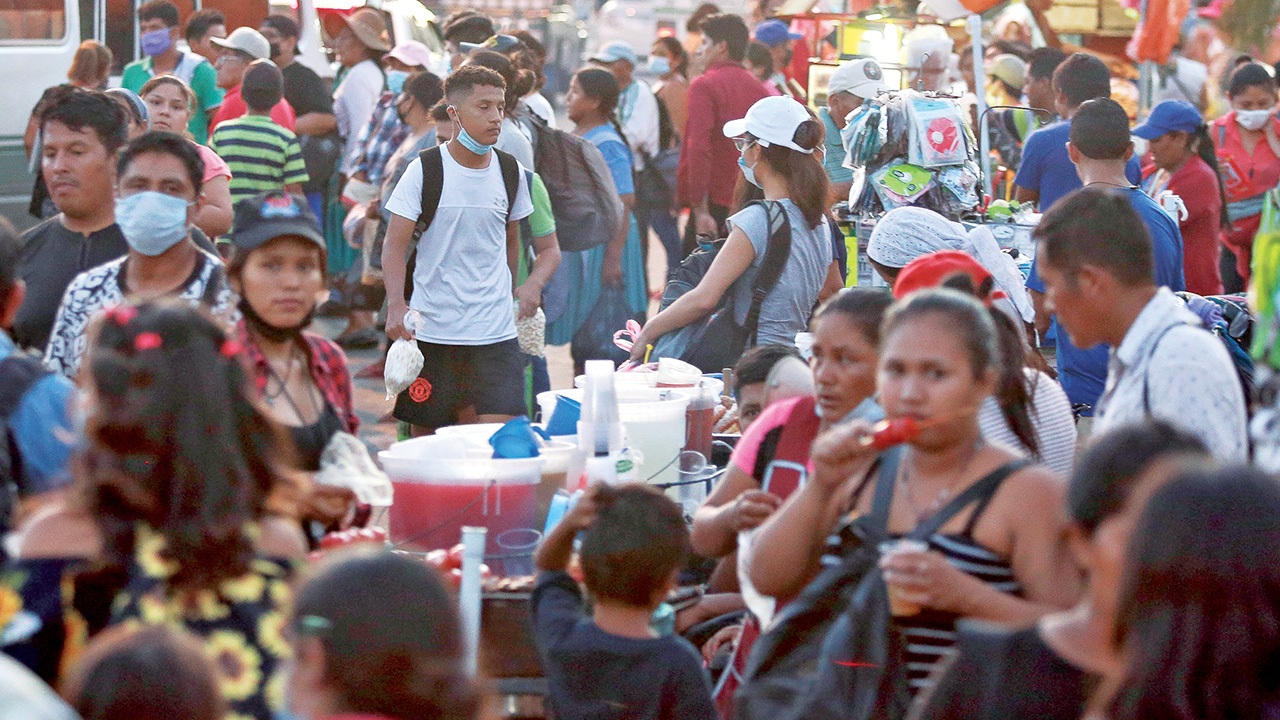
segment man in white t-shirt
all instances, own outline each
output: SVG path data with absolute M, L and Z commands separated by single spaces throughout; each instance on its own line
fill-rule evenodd
M 617 109 L 617 116 L 635 157 L 634 162 L 637 169 L 643 168 L 643 156 L 653 157 L 659 151 L 660 135 L 660 121 L 657 100 L 648 85 L 634 78 L 634 71 L 639 63 L 635 52 L 626 42 L 615 42 L 604 46 L 590 59 L 612 73 L 618 81 L 620 92 Z
M 505 85 L 501 76 L 488 68 L 465 65 L 446 80 L 445 97 L 454 126 L 454 138 L 440 149 L 443 170 L 438 209 L 414 245 L 415 225 L 421 216 L 424 169 L 420 158 L 409 165 L 385 206 L 391 216 L 382 253 L 388 299 L 387 332 L 391 339 L 415 339 L 426 360 L 420 376 L 397 399 L 394 416 L 412 425 L 415 434 L 425 434 L 445 425 L 472 422 L 502 422 L 525 412 L 522 358 L 518 347 L 513 306 L 513 279 L 519 251 L 519 222 L 533 213 L 526 173 L 519 165 L 513 200 L 509 200 L 501 159 L 494 151 L 502 127 Z M 406 262 L 411 246 L 415 251 L 411 297 L 405 298 Z M 541 287 L 517 289 L 524 315 L 525 296 L 539 297 Z M 405 327 L 405 316 L 410 307 L 421 319 L 412 332 Z M 543 277 L 535 263 L 534 277 Z

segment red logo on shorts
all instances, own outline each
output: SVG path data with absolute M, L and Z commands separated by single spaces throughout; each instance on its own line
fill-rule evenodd
M 408 387 L 407 391 L 411 400 L 416 403 L 422 403 L 428 400 L 431 396 L 432 390 L 432 386 L 426 379 L 419 377 Z

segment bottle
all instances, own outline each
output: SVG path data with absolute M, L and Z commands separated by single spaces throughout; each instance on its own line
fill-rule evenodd
M 578 448 L 572 467 L 581 469 L 575 489 L 586 489 L 598 481 L 613 484 L 634 480 L 636 476 L 635 464 L 625 446 L 625 432 L 619 417 L 612 362 L 605 360 L 586 361 L 584 392 L 584 399 L 578 424 Z
M 716 405 L 718 400 L 701 381 L 696 389 L 696 394 L 687 407 L 686 414 L 686 431 L 685 450 L 698 452 L 709 461 L 711 456 Z

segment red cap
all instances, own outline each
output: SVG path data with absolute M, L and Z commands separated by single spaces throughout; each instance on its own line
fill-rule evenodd
M 908 263 L 900 272 L 893 288 L 893 294 L 896 299 L 901 299 L 916 291 L 938 287 L 949 277 L 958 273 L 968 275 L 976 288 L 992 277 L 991 273 L 975 259 L 966 253 L 955 250 L 944 250 L 921 256 Z

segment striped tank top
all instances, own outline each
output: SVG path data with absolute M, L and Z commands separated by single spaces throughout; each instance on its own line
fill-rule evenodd
M 942 554 L 952 566 L 986 583 L 998 591 L 1021 597 L 1022 590 L 1007 559 L 986 548 L 974 539 L 973 532 L 987 507 L 1000 486 L 996 485 L 973 502 L 969 517 L 962 531 L 952 534 L 935 533 L 928 540 L 930 549 Z M 913 697 L 927 687 L 933 670 L 956 643 L 957 637 L 956 623 L 962 616 L 925 607 L 918 615 L 894 618 L 906 644 L 907 677 Z M 868 475 L 854 492 L 854 504 L 878 474 L 873 472 Z

